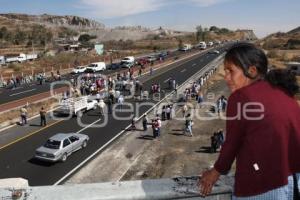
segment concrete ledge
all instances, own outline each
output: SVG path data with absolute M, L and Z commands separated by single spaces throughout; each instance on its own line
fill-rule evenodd
M 48 186 L 24 188 L 17 191 L 6 188 L 6 189 L 0 188 L 0 194 L 1 198 L 8 198 L 17 193 L 19 195 L 17 199 L 21 199 L 32 200 L 36 199 L 51 200 L 55 199 L 56 200 L 106 200 L 108 199 L 113 200 L 152 199 L 194 199 L 204 199 L 199 194 L 197 183 L 199 177 L 195 176 L 193 177 L 181 177 L 170 179 L 140 180 L 136 181 L 116 182 L 85 184 L 62 186 Z M 221 179 L 215 186 L 211 195 L 205 198 L 209 200 L 227 200 L 231 199 L 231 186 L 225 184 L 224 180 Z
M 0 189 L 7 188 L 25 188 L 29 186 L 28 181 L 26 179 L 20 178 L 8 178 L 6 179 L 0 179 Z

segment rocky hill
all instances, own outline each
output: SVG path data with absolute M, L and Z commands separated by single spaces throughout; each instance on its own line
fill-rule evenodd
M 279 32 L 271 34 L 264 38 L 258 41 L 258 42 L 263 48 L 268 49 L 283 49 L 281 50 L 288 49 L 300 49 L 300 27 L 299 27 L 285 33 L 283 32 Z
M 31 48 L 33 43 L 35 47 L 43 49 L 50 48 L 58 41 L 66 42 L 64 41 L 77 40 L 80 35 L 87 34 L 94 36 L 93 42 L 106 42 L 111 40 L 120 41 L 132 40 L 133 41 L 148 39 L 154 40 L 158 43 L 162 40 L 178 43 L 179 36 L 183 42 L 196 43 L 195 38 L 195 32 L 176 31 L 161 27 L 157 28 L 148 28 L 140 26 L 120 26 L 113 28 L 106 27 L 103 23 L 98 22 L 94 20 L 76 16 L 59 16 L 46 14 L 40 15 L 33 15 L 9 13 L 7 14 L 0 14 L 0 46 L 9 50 L 10 53 L 24 51 L 19 49 L 21 45 L 26 48 Z M 255 40 L 256 37 L 252 30 L 243 30 L 231 31 L 225 28 L 219 28 L 214 26 L 213 29 L 208 31 L 206 40 L 230 40 L 235 39 L 244 40 L 248 39 Z M 11 46 L 15 45 L 15 51 Z
M 286 33 L 291 34 L 296 34 L 300 33 L 300 26 L 296 28 Z
M 10 13 L 8 14 L 0 14 L 3 17 L 12 20 L 27 22 L 35 23 L 44 25 L 52 27 L 59 26 L 61 26 L 79 29 L 77 28 L 86 29 L 103 29 L 105 28 L 104 24 L 98 22 L 94 20 L 84 18 L 76 16 L 58 16 L 45 14 L 41 15 L 36 15 L 18 14 Z

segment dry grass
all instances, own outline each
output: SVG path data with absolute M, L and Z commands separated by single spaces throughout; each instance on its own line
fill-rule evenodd
M 31 104 L 27 107 L 28 115 L 28 117 L 31 117 L 39 114 L 40 108 L 43 107 L 47 110 L 49 110 L 53 105 L 57 105 L 58 102 L 57 99 L 53 98 L 47 100 Z M 10 121 L 8 122 L 11 124 L 15 124 L 18 120 L 20 117 L 20 108 L 16 108 L 16 109 L 11 110 L 0 114 L 0 124 L 4 122 Z

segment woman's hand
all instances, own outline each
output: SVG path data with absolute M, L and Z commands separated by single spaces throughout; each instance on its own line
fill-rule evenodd
M 220 173 L 214 168 L 211 169 L 206 171 L 205 171 L 202 173 L 201 178 L 198 183 L 200 192 L 201 195 L 206 196 L 210 194 L 213 186 L 218 179 L 220 175 Z

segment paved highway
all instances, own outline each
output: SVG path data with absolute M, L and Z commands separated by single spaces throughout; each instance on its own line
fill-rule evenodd
M 51 83 L 47 82 L 42 85 L 39 85 L 38 86 L 36 82 L 33 82 L 28 85 L 24 84 L 13 89 L 3 89 L 5 88 L 0 89 L 0 105 L 10 102 L 18 100 L 24 98 L 39 94 L 44 92 L 48 92 L 50 89 L 50 84 Z M 105 70 L 102 74 L 106 75 L 115 73 L 119 71 L 124 70 L 124 68 L 120 69 L 112 70 Z M 167 57 L 169 58 L 181 55 L 184 55 L 185 53 L 178 51 L 174 51 Z M 65 74 L 67 75 L 62 75 L 62 79 L 66 80 L 70 80 L 71 76 L 71 74 Z M 54 88 L 58 88 L 63 86 L 62 85 L 58 85 Z
M 53 184 L 70 171 L 90 155 L 106 143 L 123 129 L 128 126 L 131 120 L 126 120 L 122 121 L 114 119 L 109 114 L 108 124 L 101 128 L 86 128 L 80 132 L 89 135 L 90 139 L 88 146 L 84 149 L 72 154 L 65 163 L 61 163 L 49 164 L 32 159 L 36 148 L 43 144 L 48 138 L 59 132 L 67 133 L 80 131 L 82 129 L 77 122 L 77 118 L 73 118 L 65 121 L 56 121 L 53 125 L 39 131 L 37 131 L 29 137 L 16 142 L 4 148 L 0 149 L 0 156 L 1 160 L 0 171 L 0 178 L 18 177 L 22 177 L 29 180 L 29 184 L 33 186 L 40 185 L 49 185 Z M 214 54 L 206 54 L 196 56 L 192 59 L 185 62 L 177 63 L 174 67 L 170 67 L 170 70 L 161 74 L 156 74 L 150 79 L 147 75 L 145 79 L 144 87 L 149 89 L 152 83 L 160 83 L 162 88 L 163 89 L 167 87 L 167 81 L 170 77 L 174 77 L 179 85 L 197 72 L 208 63 L 218 56 Z M 95 125 L 99 124 L 104 121 L 102 120 L 96 110 L 87 113 L 82 116 L 82 121 L 87 124 L 95 123 Z M 150 108 L 145 106 L 139 109 L 141 114 Z M 132 113 L 122 113 L 121 116 L 128 116 Z M 18 131 L 22 130 L 22 127 L 14 127 L 19 129 Z M 7 130 L 7 134 L 13 130 Z M 220 52 L 224 51 L 223 47 Z

